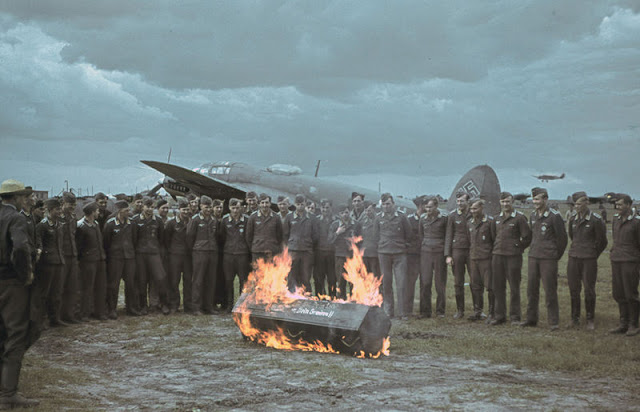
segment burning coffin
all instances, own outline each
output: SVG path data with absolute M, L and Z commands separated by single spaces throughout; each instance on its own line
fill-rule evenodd
M 286 349 L 318 350 L 317 345 L 327 349 L 322 351 L 369 356 L 376 356 L 386 349 L 391 322 L 381 307 L 360 304 L 321 300 L 299 299 L 292 299 L 284 303 L 274 303 L 266 304 L 250 302 L 246 293 L 241 295 L 233 310 L 235 320 L 245 338 L 271 346 Z M 275 339 L 280 341 L 280 345 L 268 344 Z

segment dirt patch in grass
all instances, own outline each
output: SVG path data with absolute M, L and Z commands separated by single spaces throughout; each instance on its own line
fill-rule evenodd
M 181 314 L 171 316 L 153 315 L 142 318 L 122 318 L 116 321 L 90 323 L 69 328 L 48 330 L 26 356 L 20 390 L 27 395 L 42 400 L 41 410 L 125 410 L 129 409 L 192 410 L 324 410 L 331 408 L 363 410 L 467 409 L 472 410 L 522 409 L 609 409 L 614 405 L 617 410 L 634 409 L 640 400 L 637 390 L 620 378 L 590 378 L 565 372 L 534 371 L 488 361 L 438 355 L 421 349 L 446 340 L 449 345 L 456 331 L 433 329 L 410 330 L 406 325 L 393 325 L 391 355 L 381 359 L 359 359 L 340 355 L 272 350 L 244 341 L 229 315 L 195 317 Z

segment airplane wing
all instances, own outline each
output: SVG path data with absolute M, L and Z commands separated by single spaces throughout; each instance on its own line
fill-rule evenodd
M 182 167 L 162 162 L 142 160 L 141 162 L 147 165 L 173 179 L 179 184 L 184 186 L 199 195 L 206 195 L 214 199 L 223 199 L 227 200 L 234 197 L 240 199 L 245 199 L 245 194 L 249 191 L 254 191 L 258 194 L 264 192 L 268 194 L 272 197 L 272 202 L 275 203 L 277 196 L 282 195 L 291 197 L 294 194 L 276 190 L 272 188 L 254 184 L 245 184 L 231 183 L 192 171 Z
M 182 167 L 162 162 L 142 160 L 141 162 L 149 166 L 167 176 L 173 179 L 178 183 L 188 188 L 195 193 L 208 196 L 215 199 L 236 197 L 242 199 L 244 198 L 245 191 L 220 180 L 212 178 Z

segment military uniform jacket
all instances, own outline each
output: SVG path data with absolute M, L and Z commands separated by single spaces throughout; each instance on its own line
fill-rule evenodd
M 77 220 L 73 214 L 63 215 L 59 220 L 60 225 L 62 226 L 63 238 L 63 256 L 77 257 L 77 250 L 75 237 L 77 226 Z
M 136 253 L 153 254 L 161 254 L 161 248 L 164 238 L 164 225 L 161 219 L 156 216 L 146 219 L 141 213 L 132 218 L 133 231 L 133 240 Z
M 246 228 L 249 217 L 246 215 L 242 214 L 239 219 L 235 220 L 232 218 L 230 214 L 226 214 L 223 218 L 221 224 L 221 229 L 222 239 L 224 243 L 224 247 L 223 252 L 226 254 L 249 254 L 249 247 L 246 240 Z
M 58 223 L 52 223 L 46 216 L 36 227 L 36 248 L 42 250 L 41 258 L 39 262 L 43 264 L 50 264 L 57 265 L 64 264 L 64 259 L 63 255 L 62 242 L 63 235 L 62 230 L 62 226 Z
M 104 260 L 106 257 L 103 246 L 103 241 L 100 228 L 97 220 L 91 223 L 84 217 L 77 222 L 76 241 L 78 248 L 78 259 L 82 262 L 91 262 Z
M 364 208 L 358 215 L 355 210 L 356 209 L 352 209 L 350 213 L 350 217 L 355 221 L 360 222 L 366 217 L 366 212 L 365 214 Z
M 412 230 L 405 215 L 397 211 L 390 213 L 386 213 L 382 212 L 377 215 L 375 224 L 376 236 L 379 239 L 378 244 L 378 253 L 394 254 L 407 253 L 407 250 L 412 240 Z
M 605 224 L 600 215 L 589 211 L 583 219 L 576 213 L 570 216 L 568 228 L 568 234 L 572 242 L 568 253 L 570 257 L 579 258 L 598 258 L 606 247 L 608 243 Z
M 502 212 L 494 219 L 495 235 L 493 250 L 493 255 L 510 256 L 514 256 L 521 255 L 530 244 L 532 239 L 532 233 L 526 216 L 520 212 L 514 211 L 510 214 L 506 214 Z
M 181 219 L 178 215 L 176 217 L 168 221 L 165 226 L 165 247 L 170 254 L 184 255 L 189 253 L 189 249 L 187 241 L 187 231 L 188 221 Z
M 217 251 L 220 234 L 219 229 L 219 221 L 212 216 L 208 220 L 200 213 L 192 217 L 187 226 L 186 239 L 187 237 L 187 244 L 191 249 L 193 251 Z
M 282 247 L 283 235 L 282 221 L 279 215 L 270 210 L 269 215 L 263 215 L 260 210 L 250 216 L 247 224 L 246 233 L 247 244 L 249 245 L 252 253 L 271 253 L 274 255 L 280 253 Z
M 557 260 L 561 258 L 566 248 L 568 241 L 564 223 L 560 213 L 553 209 L 548 209 L 540 215 L 535 210 L 531 215 L 530 220 L 530 224 L 532 232 L 532 239 L 528 256 L 540 259 L 553 259 Z
M 445 240 L 445 250 L 444 252 L 445 256 L 452 256 L 453 249 L 469 249 L 470 245 L 469 232 L 467 226 L 467 220 L 469 219 L 470 215 L 468 211 L 464 214 L 457 210 L 448 215 L 447 228 Z
M 418 237 L 421 242 L 421 252 L 440 253 L 444 253 L 446 233 L 448 220 L 448 216 L 441 214 L 438 210 L 438 215 L 433 218 L 429 217 L 426 213 L 421 216 L 419 227 Z
M 102 229 L 103 231 L 104 226 L 109 218 L 111 217 L 112 212 L 109 210 L 105 208 L 104 210 L 99 210 L 99 214 L 97 218 L 95 219 L 101 231 Z
M 493 249 L 495 232 L 494 225 L 494 220 L 491 216 L 485 215 L 480 219 L 476 220 L 474 218 L 470 218 L 467 223 L 469 232 L 470 246 L 470 258 L 474 260 L 485 259 L 491 258 Z
M 640 217 L 632 213 L 627 217 L 623 219 L 619 214 L 614 214 L 612 225 L 612 232 L 613 244 L 610 253 L 610 260 L 616 262 L 640 262 Z
M 321 251 L 330 252 L 334 252 L 335 248 L 328 240 L 329 231 L 331 224 L 337 219 L 333 216 L 325 217 L 324 215 L 320 215 L 320 216 L 316 218 L 316 223 L 317 239 L 316 250 Z
M 121 222 L 115 217 L 111 217 L 105 224 L 103 238 L 103 242 L 106 253 L 110 258 L 129 259 L 135 258 L 135 252 L 133 236 L 133 225 L 130 219 L 128 217 L 125 222 Z
M 302 215 L 298 215 L 297 212 L 292 212 L 287 215 L 283 224 L 283 235 L 289 249 L 293 251 L 312 251 L 317 241 L 316 217 L 305 211 Z
M 370 219 L 368 216 L 364 216 L 361 220 L 362 231 L 362 235 L 363 239 L 361 248 L 363 249 L 363 257 L 378 257 L 378 244 L 379 240 L 376 233 L 376 221 L 375 217 Z
M 351 243 L 351 239 L 355 237 L 362 237 L 362 228 L 361 223 L 350 218 L 349 222 L 346 224 L 340 220 L 334 221 L 329 228 L 328 233 L 327 241 L 334 246 L 334 255 L 341 257 L 351 257 L 353 254 Z M 340 226 L 344 227 L 345 231 L 338 235 L 336 232 Z M 360 247 L 362 242 L 359 242 L 355 244 Z
M 37 255 L 36 240 L 36 234 L 35 230 L 36 224 L 33 214 L 27 214 L 24 210 L 20 210 L 20 214 L 25 217 L 27 231 L 29 242 L 29 248 L 30 246 L 32 260 L 31 261 L 33 266 L 36 262 Z
M 25 216 L 20 214 L 13 205 L 8 205 L 0 204 L 0 279 L 4 280 L 9 279 L 17 279 L 21 282 L 25 282 L 32 270 L 31 247 L 29 236 L 27 230 L 27 220 Z
M 412 235 L 412 240 L 408 246 L 407 253 L 416 255 L 420 254 L 421 248 L 421 242 L 422 240 L 419 235 L 420 220 L 420 216 L 415 213 L 408 215 L 407 220 L 411 229 Z

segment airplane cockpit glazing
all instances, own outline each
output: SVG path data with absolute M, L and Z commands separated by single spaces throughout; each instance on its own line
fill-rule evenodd
M 193 170 L 194 172 L 199 173 L 203 175 L 214 176 L 226 175 L 230 174 L 231 168 L 231 164 L 228 162 L 220 162 L 216 163 L 207 163 Z

